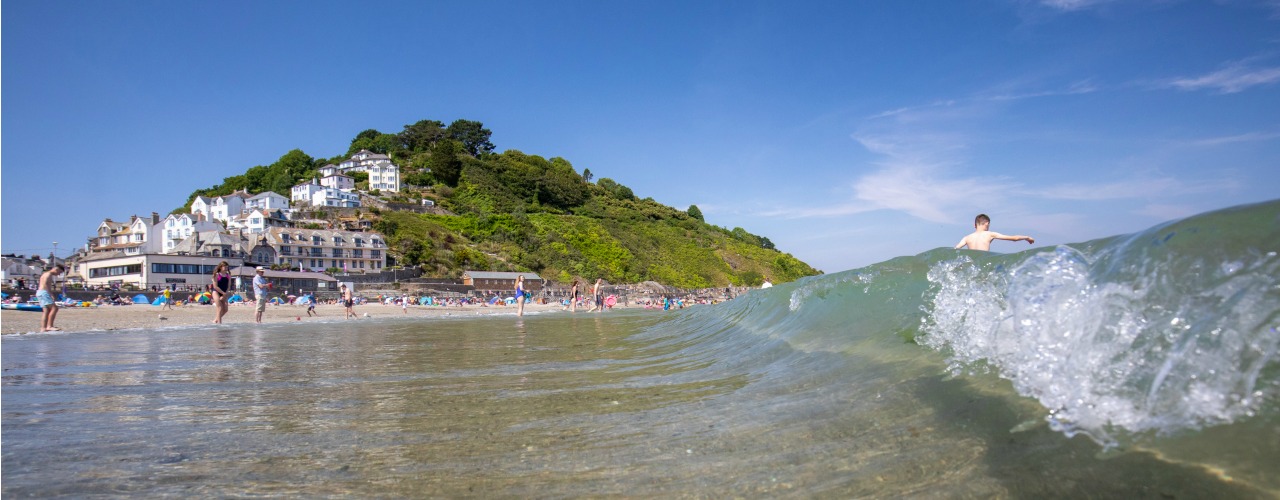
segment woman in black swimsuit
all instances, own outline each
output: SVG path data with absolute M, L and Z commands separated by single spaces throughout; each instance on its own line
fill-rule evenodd
M 221 325 L 223 317 L 227 313 L 229 308 L 228 303 L 230 288 L 230 279 L 229 264 L 225 261 L 221 261 L 215 268 L 213 274 L 213 282 L 212 295 L 215 307 L 215 318 L 213 323 Z

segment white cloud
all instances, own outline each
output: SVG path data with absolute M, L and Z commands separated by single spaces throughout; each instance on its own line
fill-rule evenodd
M 956 221 L 957 208 L 968 205 L 975 199 L 982 199 L 986 202 L 997 203 L 1002 194 L 1014 187 L 1003 179 L 967 178 L 944 178 L 938 168 L 899 165 L 889 167 L 863 177 L 856 182 L 854 190 L 856 198 L 882 208 L 902 211 L 919 218 L 932 222 L 949 223 Z
M 1226 94 L 1240 92 L 1255 86 L 1272 84 L 1280 80 L 1280 67 L 1266 67 L 1260 68 L 1250 67 L 1246 62 L 1233 62 L 1219 70 L 1199 77 L 1178 78 L 1168 82 L 1168 86 L 1189 91 L 1205 89 L 1214 89 L 1218 92 Z

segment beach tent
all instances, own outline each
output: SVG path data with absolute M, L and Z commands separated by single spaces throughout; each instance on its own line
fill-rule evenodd
M 1 292 L 0 293 L 0 298 L 8 298 L 9 296 L 9 294 Z
M 229 303 L 234 303 L 244 301 L 240 294 L 236 294 L 231 296 L 228 300 Z
M 417 302 L 421 305 L 431 305 L 434 303 L 433 302 L 432 298 L 428 297 L 421 297 Z
M 271 299 L 267 302 L 278 305 L 284 303 L 284 300 L 279 297 L 276 297 Z
M 151 301 L 143 294 L 139 294 L 132 297 L 132 302 L 136 304 L 147 304 Z
M 151 305 L 158 306 L 163 305 L 165 302 L 163 295 L 159 295 L 155 300 L 151 302 Z
M 507 305 L 511 305 L 515 303 L 517 298 L 513 297 L 509 297 L 504 299 L 504 301 Z

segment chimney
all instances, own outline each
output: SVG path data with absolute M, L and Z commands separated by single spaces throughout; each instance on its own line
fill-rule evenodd
M 157 212 L 152 212 L 151 217 L 151 219 L 152 225 L 156 225 L 161 221 Z

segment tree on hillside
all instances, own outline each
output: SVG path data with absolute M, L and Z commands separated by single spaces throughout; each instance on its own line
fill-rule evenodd
M 441 121 L 431 120 L 421 120 L 411 125 L 405 125 L 404 129 L 398 136 L 402 146 L 409 151 L 418 152 L 426 151 L 438 141 L 446 137 L 445 125 Z
M 593 175 L 589 169 L 584 169 L 582 176 L 583 180 L 586 182 L 590 182 L 593 177 Z
M 703 215 L 699 208 L 695 205 L 690 205 L 686 213 L 691 217 L 701 222 L 705 222 Z
M 347 154 L 349 156 L 361 150 L 368 150 L 375 153 L 391 155 L 401 150 L 402 146 L 399 136 L 394 134 L 381 134 L 374 137 L 358 137 L 352 141 Z
M 447 185 L 456 187 L 462 171 L 462 161 L 458 156 L 462 149 L 461 145 L 455 141 L 446 139 L 438 141 L 430 150 L 430 156 L 427 161 L 427 165 L 436 179 Z
M 353 143 L 359 140 L 363 139 L 367 139 L 371 140 L 383 134 L 381 132 L 375 129 L 366 129 L 355 136 L 351 142 Z
M 450 124 L 446 130 L 446 135 L 450 138 L 459 142 L 465 151 L 471 155 L 477 157 L 482 153 L 488 153 L 493 151 L 495 147 L 490 141 L 491 131 L 483 127 L 482 122 L 460 119 Z

